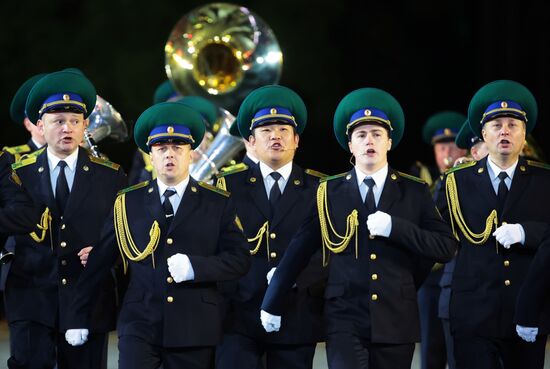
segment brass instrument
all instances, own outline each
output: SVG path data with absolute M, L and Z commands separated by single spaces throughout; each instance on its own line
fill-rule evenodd
M 273 32 L 261 18 L 246 7 L 225 3 L 211 3 L 196 8 L 182 17 L 173 28 L 165 46 L 165 67 L 167 75 L 176 89 L 184 96 L 201 96 L 207 98 L 217 105 L 234 113 L 247 95 L 253 90 L 264 85 L 278 83 L 282 67 L 282 53 Z
M 128 139 L 128 132 L 127 127 L 119 112 L 108 102 L 97 94 L 96 104 L 92 112 L 89 117 L 89 125 L 85 132 L 83 146 L 91 151 L 94 156 L 101 157 L 101 153 L 98 150 L 97 143 L 107 138 L 108 138 L 117 142 L 122 142 Z
M 222 166 L 236 156 L 244 148 L 243 140 L 239 137 L 232 136 L 229 132 L 231 125 L 236 118 L 225 109 L 219 108 L 219 113 L 220 117 L 216 123 L 219 127 L 216 135 L 214 139 L 205 151 L 198 151 L 198 148 L 194 150 L 201 156 L 198 160 L 190 166 L 190 175 L 195 179 L 201 181 L 207 181 L 214 175 L 218 173 Z
M 9 251 L 4 247 L 0 250 L 0 264 L 3 265 L 10 263 L 13 259 L 15 255 L 13 252 Z

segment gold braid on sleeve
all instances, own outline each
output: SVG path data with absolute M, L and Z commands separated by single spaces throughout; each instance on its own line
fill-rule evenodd
M 30 233 L 30 236 L 35 242 L 40 243 L 44 241 L 47 230 L 51 228 L 51 225 L 52 217 L 50 213 L 49 208 L 46 208 L 41 217 L 40 223 L 36 225 L 39 230 L 41 231 L 41 235 L 40 237 L 34 232 Z
M 497 227 L 498 225 L 497 211 L 493 209 L 487 218 L 484 231 L 480 233 L 473 232 L 467 225 L 463 216 L 460 205 L 458 191 L 454 172 L 447 175 L 446 184 L 446 193 L 452 228 L 453 233 L 456 239 L 459 240 L 457 226 L 469 242 L 476 245 L 482 245 L 488 240 L 492 233 L 493 226 Z
M 328 257 L 326 249 L 334 253 L 341 253 L 346 249 L 353 236 L 355 235 L 355 240 L 356 258 L 358 258 L 358 213 L 355 208 L 347 217 L 346 222 L 346 231 L 344 235 L 338 234 L 334 228 L 330 219 L 327 198 L 327 182 L 322 182 L 319 186 L 317 192 L 317 206 L 319 217 L 323 247 L 323 266 L 328 266 Z M 334 243 L 331 239 L 331 235 L 329 232 L 328 226 L 330 226 L 330 230 L 335 237 L 341 241 Z
M 125 200 L 125 192 L 116 198 L 114 209 L 114 226 L 116 237 L 124 267 L 124 273 L 126 273 L 128 265 L 128 259 L 132 261 L 141 261 L 151 255 L 153 269 L 155 266 L 154 253 L 158 246 L 160 239 L 160 227 L 156 219 L 153 223 L 149 232 L 150 239 L 147 245 L 143 251 L 140 251 L 134 242 L 130 230 L 127 219 Z

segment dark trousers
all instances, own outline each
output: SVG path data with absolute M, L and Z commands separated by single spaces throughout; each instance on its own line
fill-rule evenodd
M 106 367 L 108 338 L 107 334 L 90 334 L 85 345 L 74 347 L 68 344 L 65 340 L 64 334 L 58 332 L 54 329 L 32 321 L 16 321 L 9 324 L 11 356 L 8 360 L 8 369 L 41 369 L 54 368 L 56 364 L 58 369 L 102 369 Z
M 517 337 L 510 339 L 499 339 L 480 337 L 454 337 L 454 350 L 457 369 L 542 369 L 544 366 L 544 360 L 546 340 L 546 336 L 538 336 L 536 341 L 533 343 L 526 342 Z
M 216 369 L 259 369 L 263 368 L 270 369 L 311 369 L 313 364 L 313 360 L 316 344 L 292 345 L 268 343 L 249 337 L 238 334 L 225 334 L 222 343 L 216 348 Z
M 451 334 L 450 326 L 450 322 L 449 319 L 441 319 L 444 331 L 446 348 L 447 358 L 448 369 L 455 369 L 456 367 L 456 362 L 454 358 L 454 351 L 453 338 Z
M 421 369 L 444 369 L 447 362 L 445 340 L 442 323 L 438 316 L 439 308 L 439 298 L 441 293 L 441 289 L 438 285 L 438 278 L 435 283 L 431 283 L 432 274 L 418 291 L 418 297 L 419 313 L 421 333 L 421 342 L 420 346 L 421 352 Z M 436 271 L 431 273 L 440 276 Z
M 162 364 L 163 369 L 214 369 L 214 347 L 207 346 L 199 347 L 164 348 L 164 347 L 151 344 L 138 337 L 132 336 L 121 336 L 118 341 L 119 357 L 119 369 L 158 369 Z
M 349 333 L 334 333 L 327 336 L 327 351 L 328 367 L 331 369 L 410 369 L 414 351 L 414 343 L 402 344 L 386 344 L 374 343 Z

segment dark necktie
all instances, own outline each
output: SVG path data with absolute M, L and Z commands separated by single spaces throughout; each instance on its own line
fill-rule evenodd
M 68 164 L 62 160 L 58 162 L 59 172 L 56 183 L 55 194 L 56 201 L 57 205 L 60 215 L 63 215 L 70 193 L 65 173 L 65 168 Z
M 375 212 L 376 210 L 375 198 L 374 197 L 373 188 L 375 184 L 375 182 L 372 178 L 368 178 L 366 177 L 363 182 L 365 183 L 368 189 L 365 199 L 364 203 L 366 207 L 367 211 L 367 215 L 369 215 Z
M 505 182 L 505 179 L 508 178 L 508 174 L 503 171 L 499 173 L 498 177 L 500 181 L 498 188 L 497 196 L 498 202 L 498 208 L 497 210 L 499 214 L 499 217 L 502 210 L 503 210 L 505 201 L 509 190 Z
M 278 184 L 278 180 L 283 176 L 279 173 L 277 172 L 273 172 L 269 174 L 275 181 L 272 187 L 271 187 L 269 199 L 271 212 L 272 217 L 274 214 L 276 205 L 281 196 L 281 193 L 280 188 Z
M 172 189 L 169 188 L 165 190 L 164 195 L 164 201 L 162 204 L 165 214 L 166 220 L 169 227 L 174 216 L 174 210 L 171 203 L 169 198 L 177 193 L 176 192 L 176 191 Z

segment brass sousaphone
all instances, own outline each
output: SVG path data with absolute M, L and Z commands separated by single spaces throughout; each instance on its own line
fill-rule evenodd
M 282 64 L 282 53 L 273 32 L 262 19 L 246 7 L 225 3 L 212 3 L 194 9 L 182 17 L 174 27 L 165 46 L 165 67 L 167 75 L 178 92 L 184 96 L 200 96 L 208 99 L 220 108 L 219 120 L 211 132 L 215 137 L 210 145 L 200 153 L 201 157 L 191 168 L 191 175 L 198 180 L 205 180 L 215 173 L 241 150 L 243 146 L 242 141 L 229 134 L 229 129 L 240 104 L 249 93 L 260 86 L 278 83 L 281 74 Z

